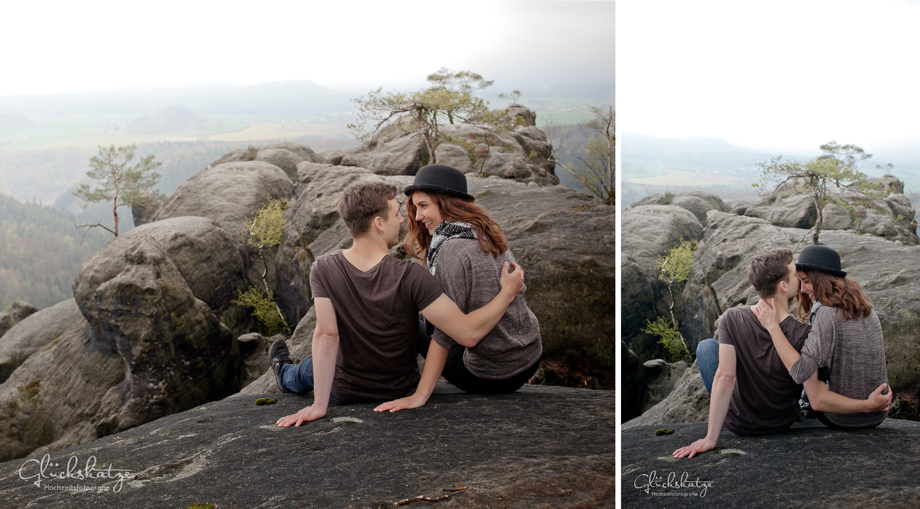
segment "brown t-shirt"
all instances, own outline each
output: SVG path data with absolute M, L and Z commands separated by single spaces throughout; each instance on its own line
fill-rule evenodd
M 721 317 L 718 328 L 719 344 L 733 345 L 736 353 L 736 385 L 724 424 L 727 429 L 740 435 L 760 435 L 786 431 L 797 418 L 798 405 L 797 401 L 803 387 L 792 379 L 775 349 L 769 334 L 748 306 L 740 306 L 727 310 Z M 782 331 L 796 351 L 800 352 L 810 329 L 808 325 L 799 322 L 789 315 L 780 325 Z
M 329 298 L 335 310 L 339 336 L 339 346 L 332 392 L 336 397 L 352 403 L 373 400 L 388 400 L 403 397 L 418 384 L 420 377 L 417 364 L 418 313 L 436 300 L 443 293 L 435 278 L 419 264 L 386 256 L 373 268 L 363 273 L 348 262 L 340 250 L 318 257 L 311 270 L 310 279 L 313 298 Z

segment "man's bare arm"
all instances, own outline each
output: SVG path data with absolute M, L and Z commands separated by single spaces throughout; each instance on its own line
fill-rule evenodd
M 335 311 L 330 298 L 316 298 L 314 304 L 316 310 L 317 324 L 314 332 L 312 349 L 314 376 L 314 401 L 312 405 L 305 408 L 294 414 L 282 418 L 277 421 L 278 427 L 288 427 L 292 425 L 299 427 L 302 423 L 319 419 L 326 415 L 335 373 L 335 363 L 337 355 L 339 339 Z
M 719 365 L 713 381 L 708 424 L 708 431 L 706 437 L 695 442 L 688 446 L 675 450 L 673 454 L 673 458 L 693 457 L 698 454 L 711 450 L 715 448 L 729 407 L 735 384 L 736 372 L 736 356 L 734 346 L 725 344 L 719 344 Z
M 431 323 L 458 343 L 469 348 L 476 346 L 499 322 L 510 304 L 523 288 L 524 277 L 523 270 L 516 264 L 510 264 L 515 271 L 508 273 L 509 263 L 505 262 L 502 266 L 500 273 L 500 279 L 501 289 L 498 295 L 488 304 L 468 314 L 464 314 L 446 294 L 442 294 L 438 299 L 420 312 Z

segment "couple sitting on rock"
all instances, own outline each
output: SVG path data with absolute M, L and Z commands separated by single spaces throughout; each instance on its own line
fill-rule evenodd
M 808 246 L 802 250 L 797 263 L 793 264 L 793 252 L 788 249 L 774 249 L 757 254 L 745 272 L 760 297 L 758 305 L 734 307 L 723 314 L 718 323 L 718 342 L 709 338 L 698 345 L 697 358 L 704 382 L 711 395 L 707 436 L 674 452 L 674 458 L 690 457 L 714 449 L 723 425 L 738 435 L 761 435 L 786 431 L 801 413 L 812 413 L 826 425 L 833 428 L 863 428 L 877 426 L 886 418 L 892 395 L 886 388 L 887 374 L 880 321 L 860 286 L 842 271 L 838 252 L 824 246 Z M 799 321 L 788 314 L 788 303 L 796 297 L 795 312 Z M 806 398 L 799 403 L 803 383 Z
M 311 355 L 295 366 L 283 339 L 275 342 L 270 351 L 272 366 L 281 392 L 314 393 L 314 404 L 276 422 L 282 428 L 325 417 L 330 398 L 340 404 L 387 400 L 374 410 L 382 412 L 423 407 L 442 373 L 448 382 L 467 392 L 481 394 L 512 393 L 534 376 L 543 347 L 537 320 L 523 299 L 524 272 L 515 262 L 500 227 L 467 192 L 466 178 L 460 171 L 445 165 L 429 165 L 419 170 L 413 184 L 404 190 L 410 222 L 403 245 L 411 256 L 426 260 L 428 270 L 416 262 L 389 257 L 389 249 L 398 244 L 402 216 L 395 185 L 379 182 L 360 182 L 346 189 L 337 208 L 353 239 L 352 247 L 318 257 L 309 273 L 316 316 Z M 421 375 L 416 360 L 418 353 L 427 358 Z M 424 320 L 436 327 L 431 333 Z

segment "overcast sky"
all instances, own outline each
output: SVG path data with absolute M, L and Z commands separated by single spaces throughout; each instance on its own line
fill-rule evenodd
M 0 45 L 4 50 L 0 95 L 74 92 L 159 83 L 176 84 L 223 82 L 245 85 L 282 80 L 310 80 L 325 86 L 399 85 L 424 82 L 425 76 L 445 66 L 455 70 L 471 70 L 495 81 L 496 92 L 523 82 L 549 84 L 557 83 L 614 84 L 614 2 L 467 1 L 463 2 L 357 1 L 270 1 L 261 3 L 184 1 L 135 2 L 90 0 L 86 1 L 16 2 L 4 6 Z
M 719 137 L 747 147 L 814 149 L 832 139 L 842 143 L 854 143 L 870 151 L 889 145 L 920 141 L 920 70 L 917 65 L 920 48 L 920 1 L 794 0 L 749 1 L 725 0 L 623 0 L 617 3 L 618 32 L 617 85 L 618 126 L 621 132 L 637 132 L 667 137 L 700 136 Z

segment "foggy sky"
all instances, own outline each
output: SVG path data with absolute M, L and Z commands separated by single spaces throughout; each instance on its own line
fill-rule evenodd
M 0 32 L 0 47 L 5 48 L 0 95 L 76 92 L 152 84 L 185 84 L 227 82 L 242 86 L 282 80 L 309 80 L 328 87 L 400 86 L 425 83 L 424 77 L 442 67 L 476 72 L 496 81 L 494 90 L 500 91 L 521 85 L 565 83 L 614 84 L 614 2 L 480 2 L 349 1 L 333 2 L 280 1 L 259 3 L 165 1 L 137 3 L 93 0 L 85 2 L 16 3 L 4 7 L 4 30 Z
M 871 151 L 887 146 L 920 141 L 916 62 L 920 44 L 920 1 L 888 0 L 865 2 L 851 0 L 757 1 L 700 0 L 692 3 L 680 0 L 625 0 L 618 2 L 617 116 L 621 132 L 635 132 L 666 137 L 715 136 L 746 147 L 813 149 L 831 140 L 856 144 Z

